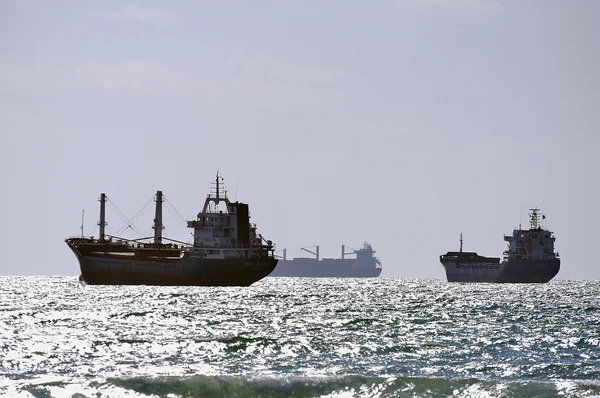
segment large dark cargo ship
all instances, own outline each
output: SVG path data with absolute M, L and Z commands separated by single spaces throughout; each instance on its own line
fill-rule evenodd
M 65 241 L 79 260 L 81 273 L 80 280 L 90 285 L 150 285 L 195 286 L 248 286 L 270 274 L 277 264 L 271 241 L 263 239 L 256 231 L 256 225 L 250 223 L 249 208 L 245 203 L 229 201 L 226 191 L 222 191 L 222 178 L 217 175 L 214 194 L 209 193 L 202 210 L 195 220 L 187 221 L 187 226 L 194 229 L 194 243 L 179 242 L 162 236 L 162 210 L 163 196 L 161 191 L 157 191 L 154 225 L 154 237 L 131 240 L 105 234 L 105 207 L 107 196 L 101 193 L 100 208 L 99 237 L 71 237 Z
M 524 230 L 520 227 L 514 230 L 512 236 L 504 236 L 504 240 L 508 243 L 508 247 L 501 262 L 499 258 L 481 256 L 474 252 L 463 252 L 462 233 L 460 239 L 460 252 L 449 252 L 440 256 L 440 260 L 445 269 L 448 282 L 479 282 L 502 283 L 547 283 L 560 271 L 560 259 L 554 248 L 555 238 L 553 232 L 543 228 L 540 221 L 547 217 L 540 214 L 538 208 L 533 208 L 530 214 L 530 230 Z
M 278 264 L 274 270 L 269 276 L 272 277 L 346 277 L 350 278 L 369 277 L 378 277 L 382 271 L 382 265 L 379 259 L 373 256 L 375 252 L 369 244 L 365 242 L 363 248 L 347 253 L 345 246 L 342 246 L 342 258 L 337 259 L 331 258 L 319 259 L 319 246 L 316 246 L 316 251 L 311 251 L 306 248 L 300 248 L 316 256 L 313 258 L 307 258 L 303 257 L 290 260 L 286 259 L 285 248 L 283 257 L 279 259 Z M 345 258 L 349 254 L 353 254 L 356 258 Z

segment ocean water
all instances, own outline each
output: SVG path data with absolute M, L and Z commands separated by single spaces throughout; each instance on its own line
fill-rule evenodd
M 454 284 L 439 280 L 266 278 L 247 288 L 169 287 L 117 287 L 81 286 L 75 276 L 63 277 L 0 277 L 0 395 L 30 397 L 198 396 L 219 397 L 549 397 L 600 397 L 600 281 L 556 281 L 539 285 Z

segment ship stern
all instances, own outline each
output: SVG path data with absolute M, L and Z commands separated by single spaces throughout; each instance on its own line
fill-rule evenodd
M 506 265 L 503 270 L 498 279 L 498 282 L 507 283 L 546 283 L 553 279 L 558 273 L 560 270 L 560 261 L 559 257 L 554 259 L 545 260 L 523 259 L 511 259 L 506 261 Z

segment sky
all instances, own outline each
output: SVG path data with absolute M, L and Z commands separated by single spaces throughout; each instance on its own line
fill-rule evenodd
M 382 277 L 446 279 L 438 255 L 458 248 L 459 233 L 464 233 L 464 249 L 499 258 L 507 246 L 502 238 L 521 223 L 526 227 L 528 209 L 537 205 L 546 216 L 546 226 L 555 233 L 562 266 L 557 279 L 600 280 L 594 237 L 598 226 L 600 123 L 600 2 L 593 0 L 474 0 L 286 1 L 202 2 L 191 0 L 157 1 L 58 1 L 0 0 L 0 273 L 8 275 L 79 275 L 78 262 L 63 240 L 79 233 L 84 209 L 84 235 L 97 235 L 99 193 L 105 192 L 112 203 L 107 212 L 108 232 L 119 232 L 125 224 L 111 206 L 132 218 L 159 189 L 183 217 L 191 220 L 198 214 L 217 171 L 223 176 L 231 198 L 250 204 L 251 216 L 263 236 L 274 241 L 278 251 L 286 247 L 288 258 L 308 255 L 299 248 L 320 245 L 321 257 L 340 257 L 342 243 L 354 249 L 369 241 L 383 264 Z M 189 241 L 190 231 L 169 212 L 165 210 L 166 236 Z M 151 230 L 153 207 L 134 224 L 141 233 Z M 128 229 L 122 234 L 139 237 Z

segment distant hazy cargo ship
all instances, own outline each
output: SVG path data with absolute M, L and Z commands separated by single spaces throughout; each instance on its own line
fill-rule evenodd
M 194 244 L 179 242 L 163 237 L 162 210 L 163 196 L 161 190 L 156 193 L 156 210 L 154 222 L 154 239 L 150 242 L 141 242 L 145 238 L 130 240 L 105 234 L 105 211 L 106 195 L 101 193 L 100 208 L 99 237 L 73 237 L 65 240 L 79 261 L 81 273 L 80 280 L 91 285 L 165 285 L 182 286 L 186 285 L 205 286 L 247 286 L 267 276 L 276 266 L 278 260 L 274 257 L 272 241 L 265 240 L 256 231 L 256 225 L 249 222 L 249 208 L 247 204 L 229 201 L 226 191 L 221 190 L 222 178 L 217 174 L 214 195 L 209 194 L 205 201 L 203 209 L 194 220 L 187 222 L 187 226 L 194 229 Z M 173 243 L 163 243 L 164 239 Z
M 319 246 L 316 246 L 316 251 L 311 251 L 306 248 L 300 248 L 316 256 L 313 258 L 294 258 L 288 261 L 285 257 L 285 248 L 283 257 L 279 259 L 278 264 L 269 276 L 272 277 L 344 277 L 351 278 L 378 277 L 382 271 L 382 265 L 379 259 L 373 256 L 375 252 L 372 248 L 371 245 L 365 242 L 363 248 L 346 253 L 345 246 L 342 246 L 342 258 L 319 258 Z M 355 255 L 355 258 L 345 258 L 347 254 Z
M 547 217 L 540 214 L 538 208 L 533 208 L 530 214 L 530 230 L 522 230 L 520 226 L 514 230 L 512 236 L 504 236 L 504 240 L 508 242 L 509 246 L 505 253 L 502 261 L 498 258 L 481 256 L 474 252 L 463 252 L 462 233 L 460 239 L 460 252 L 449 252 L 440 256 L 440 260 L 445 269 L 448 282 L 478 282 L 507 283 L 544 283 L 550 281 L 560 271 L 560 261 L 559 256 L 554 249 L 555 238 L 553 232 L 543 228 L 540 221 Z

